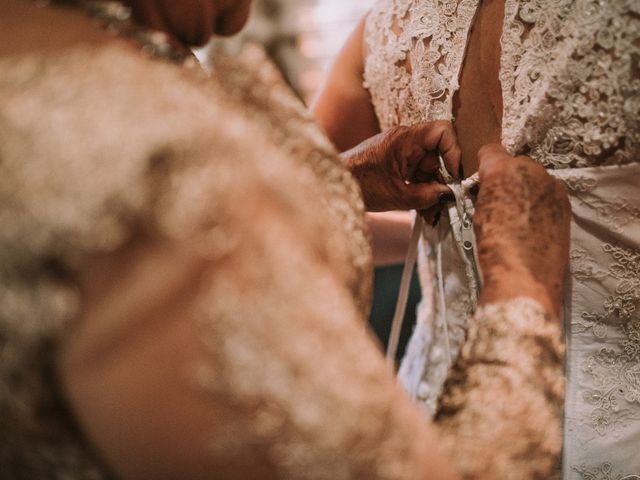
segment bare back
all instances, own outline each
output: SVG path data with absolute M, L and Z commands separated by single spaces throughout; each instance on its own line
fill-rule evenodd
M 462 152 L 462 161 L 466 175 L 474 173 L 478 169 L 477 157 L 478 149 L 488 143 L 501 142 L 502 95 L 499 79 L 500 57 L 500 38 L 502 31 L 502 22 L 504 14 L 504 0 L 489 0 L 481 3 L 472 27 L 460 78 L 460 88 L 453 100 L 453 114 L 454 124 Z

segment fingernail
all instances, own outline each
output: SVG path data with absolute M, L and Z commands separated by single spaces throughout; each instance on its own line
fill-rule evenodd
M 436 227 L 441 217 L 441 212 L 438 212 L 436 215 L 432 224 L 432 227 Z
M 438 201 L 441 204 L 446 204 L 455 201 L 455 197 L 453 193 L 449 192 L 444 192 L 439 194 Z
M 464 170 L 462 162 L 461 164 L 460 162 L 458 175 L 459 179 L 464 179 Z
M 476 184 L 469 189 L 469 193 L 474 196 L 477 196 L 479 192 L 480 186 L 479 184 Z

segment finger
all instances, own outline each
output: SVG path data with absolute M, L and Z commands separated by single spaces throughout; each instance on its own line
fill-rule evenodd
M 434 152 L 425 152 L 420 161 L 412 178 L 412 182 L 429 182 L 438 181 L 439 177 L 438 173 L 440 167 L 440 163 L 437 152 L 433 151 Z
M 455 200 L 452 192 L 449 188 L 442 184 L 437 182 L 429 183 L 417 183 L 404 185 L 402 202 L 405 206 L 402 208 L 410 209 L 425 210 L 439 204 L 444 205 Z
M 421 210 L 419 213 L 428 225 L 435 227 L 438 223 L 440 219 L 442 214 L 442 210 L 445 208 L 444 205 L 438 204 L 425 210 Z
M 414 143 L 422 148 L 424 157 L 420 164 L 420 168 L 426 171 L 437 170 L 440 166 L 440 162 L 438 157 L 438 153 L 442 155 L 446 169 L 454 178 L 458 178 L 461 154 L 455 132 L 451 123 L 444 121 L 423 123 L 415 126 L 409 131 Z
M 425 125 L 428 129 L 427 136 L 429 150 L 438 150 L 442 156 L 446 169 L 453 178 L 458 178 L 461 158 L 461 151 L 458 143 L 456 134 L 452 124 L 446 121 L 438 121 Z
M 422 125 L 414 127 L 411 127 L 403 132 L 399 136 L 397 141 L 401 142 L 399 152 L 404 164 L 401 168 L 404 178 L 410 181 L 425 181 L 427 177 L 436 175 L 440 167 L 440 162 L 437 149 L 428 147 L 429 140 L 425 138 L 425 131 Z
M 497 169 L 501 169 L 501 163 L 513 158 L 502 145 L 496 143 L 484 145 L 478 152 L 478 158 L 479 166 L 478 170 L 481 182 L 487 176 L 488 176 Z
M 459 180 L 460 178 L 461 152 L 453 126 L 449 122 L 445 122 L 442 128 L 441 136 L 437 148 L 441 154 L 446 168 L 450 175 Z

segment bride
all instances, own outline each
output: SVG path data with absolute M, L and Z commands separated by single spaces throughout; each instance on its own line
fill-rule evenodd
M 500 142 L 510 154 L 525 155 L 536 160 L 567 185 L 572 205 L 571 270 L 564 306 L 568 378 L 565 406 L 563 477 L 567 479 L 618 479 L 640 474 L 640 182 L 640 4 L 634 0 L 593 1 L 447 0 L 379 0 L 346 44 L 314 109 L 319 120 L 342 146 L 394 126 L 439 119 L 454 121 L 461 148 L 464 174 L 473 174 L 480 158 L 509 154 L 482 145 Z M 474 308 L 473 256 L 456 242 L 460 208 L 449 208 L 449 220 L 434 228 L 424 227 L 419 266 L 424 298 L 418 314 L 419 321 L 398 374 L 406 388 L 431 414 L 435 413 L 449 366 L 465 341 L 469 314 Z M 456 207 L 464 206 L 465 198 L 459 198 Z M 358 131 L 345 128 L 357 123 Z M 431 210 L 430 221 L 438 214 Z

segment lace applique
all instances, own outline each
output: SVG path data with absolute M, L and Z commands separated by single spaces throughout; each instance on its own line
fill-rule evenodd
M 578 193 L 585 193 L 591 191 L 599 184 L 596 178 L 579 175 L 575 175 L 562 179 L 562 180 L 566 186 L 571 192 Z
M 504 112 L 503 117 L 503 143 L 514 150 L 527 152 L 549 168 L 560 168 L 629 163 L 637 158 L 640 133 L 637 113 L 640 109 L 640 83 L 634 63 L 640 54 L 640 39 L 637 14 L 638 4 L 634 0 L 606 2 L 565 0 L 559 1 L 538 0 L 527 2 L 507 1 L 505 5 L 505 27 L 502 42 L 503 53 L 500 79 L 503 87 Z
M 590 192 L 598 186 L 598 181 L 596 178 L 575 174 L 561 179 L 572 193 L 572 198 L 580 202 L 594 211 L 601 223 L 607 226 L 609 230 L 615 233 L 622 233 L 624 229 L 628 224 L 640 221 L 640 207 L 624 198 L 620 196 L 605 199 L 600 196 L 591 195 Z
M 611 200 L 601 200 L 589 202 L 588 200 L 581 199 L 585 203 L 589 204 L 596 212 L 599 219 L 614 233 L 622 233 L 626 225 L 640 221 L 640 208 L 630 203 L 621 197 L 618 197 Z
M 621 0 L 604 3 L 593 1 L 506 0 L 500 73 L 503 98 L 502 141 L 509 149 L 528 154 L 550 168 L 562 168 L 631 163 L 640 155 L 640 77 L 636 67 L 640 53 L 640 32 L 637 0 Z M 376 5 L 368 17 L 365 38 L 369 53 L 365 61 L 365 85 L 369 90 L 382 128 L 439 119 L 450 119 L 452 96 L 458 88 L 458 78 L 477 4 L 476 0 L 443 1 L 383 0 Z
M 453 93 L 458 89 L 458 78 L 461 67 L 468 35 L 478 2 L 474 0 L 418 2 L 402 0 L 392 2 L 380 1 L 369 16 L 364 37 L 371 51 L 365 61 L 364 79 L 366 88 L 370 89 L 378 118 L 383 129 L 399 124 L 408 125 L 427 119 L 450 119 Z
M 602 280 L 610 274 L 605 270 L 590 256 L 586 250 L 582 249 L 573 249 L 570 253 L 570 258 L 571 272 L 574 277 L 579 280 L 589 280 L 594 278 L 598 280 Z
M 605 310 L 609 316 L 616 315 L 622 320 L 628 320 L 635 316 L 636 308 L 640 303 L 640 278 L 638 274 L 640 271 L 640 251 L 633 251 L 614 246 L 606 243 L 603 250 L 613 256 L 616 262 L 610 268 L 611 276 L 619 280 L 618 286 L 615 291 L 616 295 L 609 297 L 605 304 Z
M 610 463 L 604 463 L 595 467 L 588 467 L 584 466 L 578 467 L 573 467 L 572 470 L 579 474 L 582 480 L 640 480 L 640 476 L 636 475 L 625 475 L 616 473 Z
M 614 262 L 606 273 L 608 277 L 617 280 L 617 285 L 612 295 L 607 297 L 601 312 L 585 312 L 581 315 L 582 320 L 572 324 L 574 333 L 583 333 L 590 329 L 596 338 L 603 339 L 608 337 L 608 328 L 615 328 L 622 337 L 618 348 L 603 347 L 589 356 L 583 366 L 583 370 L 591 379 L 591 386 L 583 390 L 583 399 L 592 407 L 587 422 L 601 436 L 626 427 L 629 420 L 640 420 L 640 317 L 638 310 L 640 303 L 640 252 L 605 244 L 603 249 L 613 257 Z M 589 278 L 588 267 L 582 270 L 583 279 L 596 278 L 603 279 L 601 270 L 593 270 L 598 273 Z M 594 261 L 586 256 L 578 257 L 582 265 L 595 265 Z

